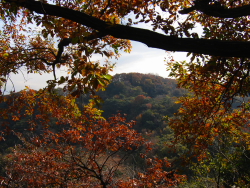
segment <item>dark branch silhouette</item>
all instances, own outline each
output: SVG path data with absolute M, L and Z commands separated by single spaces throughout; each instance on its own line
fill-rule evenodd
M 181 38 L 170 36 L 163 35 L 149 30 L 138 28 L 117 24 L 113 24 L 106 22 L 94 17 L 88 15 L 82 12 L 59 6 L 41 3 L 42 2 L 32 1 L 19 2 L 12 0 L 7 0 L 7 2 L 17 3 L 17 6 L 23 7 L 40 14 L 44 14 L 53 16 L 62 17 L 73 21 L 96 30 L 104 35 L 112 35 L 113 37 L 132 40 L 144 43 L 149 47 L 157 48 L 168 51 L 189 52 L 210 55 L 214 56 L 235 57 L 250 57 L 249 48 L 250 50 L 250 42 L 242 41 L 228 41 L 204 39 L 190 38 Z
M 196 10 L 201 12 L 207 15 L 215 17 L 226 18 L 235 18 L 239 17 L 246 16 L 250 15 L 250 5 L 245 5 L 240 7 L 234 8 L 229 9 L 223 6 L 218 2 L 213 3 L 215 4 L 210 4 L 208 3 L 212 0 L 197 0 L 196 2 L 195 0 L 195 5 L 191 7 L 183 9 L 184 10 L 179 11 L 179 13 L 183 14 L 187 14 L 191 12 Z

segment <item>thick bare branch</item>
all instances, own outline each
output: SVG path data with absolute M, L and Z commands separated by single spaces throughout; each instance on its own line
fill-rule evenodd
M 250 5 L 245 5 L 240 7 L 229 9 L 225 7 L 224 7 L 218 3 L 216 3 L 211 5 L 207 4 L 210 2 L 206 0 L 207 1 L 196 1 L 195 5 L 189 8 L 186 8 L 178 12 L 182 14 L 187 14 L 195 10 L 199 11 L 207 15 L 215 17 L 226 18 L 235 18 L 239 17 L 246 16 L 250 15 Z
M 233 57 L 250 57 L 249 48 L 250 50 L 250 42 L 240 41 L 233 41 L 211 40 L 207 39 L 185 38 L 181 38 L 163 35 L 149 30 L 138 28 L 117 24 L 113 24 L 106 22 L 94 17 L 88 15 L 82 12 L 54 5 L 44 4 L 40 2 L 34 1 L 29 1 L 25 2 L 19 2 L 17 5 L 28 9 L 37 13 L 51 15 L 65 18 L 81 24 L 96 30 L 100 32 L 104 35 L 111 35 L 117 38 L 127 39 L 136 41 L 141 42 L 145 44 L 149 47 L 157 48 L 163 50 L 170 51 L 189 52 L 203 54 L 216 56 Z M 8 2 L 17 2 L 12 0 L 8 0 Z

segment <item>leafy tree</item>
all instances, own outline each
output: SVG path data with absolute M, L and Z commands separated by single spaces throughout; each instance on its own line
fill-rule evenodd
M 61 31 L 65 33 L 66 28 L 62 26 L 62 20 L 71 24 L 69 27 L 74 34 L 79 33 L 83 27 L 78 30 L 73 30 L 78 25 L 86 26 L 97 34 L 90 36 L 95 38 L 110 35 L 114 37 L 139 41 L 144 43 L 151 47 L 159 48 L 170 51 L 184 51 L 204 54 L 234 57 L 248 57 L 248 43 L 240 40 L 236 43 L 234 39 L 245 38 L 246 42 L 248 35 L 243 31 L 247 31 L 247 18 L 249 9 L 248 2 L 244 1 L 228 1 L 224 0 L 216 1 L 209 0 L 187 1 L 178 1 L 174 0 L 170 1 L 118 1 L 81 1 L 72 2 L 56 0 L 52 1 L 28 1 L 4 0 L 2 10 L 5 16 L 11 17 L 20 11 L 27 12 L 21 16 L 27 19 L 28 22 L 34 22 L 38 24 L 42 24 L 49 30 L 43 32 L 46 36 L 50 34 L 54 36 Z M 135 22 L 152 22 L 153 30 L 160 29 L 166 33 L 178 37 L 173 37 L 142 29 L 130 27 Z M 189 31 L 194 27 L 196 23 L 203 23 L 205 35 L 205 40 L 197 38 L 197 34 Z M 128 25 L 122 25 L 120 19 L 123 18 L 133 11 L 137 20 L 128 19 Z M 176 27 L 174 25 L 178 19 L 180 14 L 189 14 L 185 20 Z M 156 6 L 167 12 L 166 16 L 162 16 Z M 178 38 L 182 35 L 191 38 Z M 211 38 L 209 37 L 223 40 L 208 40 Z M 224 31 L 223 36 L 220 31 Z M 227 38 L 232 39 L 227 42 Z M 114 45 L 114 48 L 120 46 Z
M 178 1 L 174 0 L 168 1 L 111 1 L 65 1 L 55 0 L 51 1 L 9 0 L 2 0 L 1 5 L 1 10 L 3 25 L 1 36 L 2 50 L 1 54 L 2 60 L 2 66 L 8 68 L 9 71 L 2 71 L 2 83 L 6 80 L 6 76 L 11 72 L 15 72 L 22 66 L 28 67 L 28 72 L 36 72 L 40 73 L 54 71 L 54 67 L 68 66 L 71 77 L 64 77 L 49 82 L 50 88 L 57 84 L 66 84 L 65 88 L 78 96 L 83 90 L 90 91 L 100 88 L 106 84 L 110 78 L 107 73 L 110 67 L 99 67 L 98 63 L 89 62 L 89 58 L 93 53 L 101 54 L 107 58 L 119 56 L 119 50 L 131 51 L 128 39 L 142 42 L 149 46 L 170 51 L 183 51 L 194 53 L 192 58 L 203 57 L 204 61 L 200 64 L 202 68 L 201 73 L 205 75 L 214 71 L 219 73 L 218 78 L 226 79 L 227 87 L 232 86 L 232 79 L 240 85 L 234 91 L 243 90 L 247 79 L 237 79 L 237 75 L 243 78 L 247 77 L 248 63 L 248 50 L 249 46 L 248 37 L 248 13 L 249 5 L 247 1 L 239 0 L 235 1 L 217 0 Z M 158 32 L 132 27 L 135 23 L 151 23 L 153 30 L 159 30 L 166 34 L 159 34 Z M 37 36 L 27 24 L 34 24 L 40 27 L 40 32 Z M 204 30 L 202 35 L 191 29 L 200 27 Z M 135 19 L 125 17 L 134 12 Z M 56 49 L 53 40 L 59 42 Z M 181 19 L 181 14 L 188 14 Z M 35 37 L 30 38 L 29 34 Z M 79 79 L 78 75 L 83 75 Z
M 233 97 L 235 94 L 234 87 L 226 88 L 223 83 L 217 83 L 217 75 L 210 75 L 210 77 L 205 83 L 198 72 L 192 72 L 186 71 L 191 69 L 196 64 L 178 63 L 173 62 L 169 64 L 172 69 L 172 75 L 176 76 L 179 80 L 179 84 L 193 92 L 192 96 L 180 97 L 179 101 L 182 105 L 174 117 L 170 119 L 169 125 L 174 130 L 175 136 L 175 144 L 185 144 L 189 149 L 186 153 L 185 158 L 186 162 L 195 162 L 195 171 L 198 175 L 198 181 L 201 181 L 205 176 L 210 182 L 210 186 L 222 187 L 220 186 L 230 187 L 236 185 L 243 187 L 248 187 L 250 183 L 250 171 L 244 167 L 249 162 L 249 145 L 250 141 L 249 128 L 249 100 L 246 98 L 240 98 Z M 234 100 L 238 100 L 238 108 L 232 108 L 232 104 Z M 231 98 L 227 97 L 231 94 Z
M 152 159 L 148 158 L 145 153 L 140 156 L 148 162 L 148 166 L 144 171 L 140 170 L 134 177 L 126 173 L 121 177 L 116 173 L 119 171 L 125 171 L 126 167 L 124 161 L 128 158 L 137 150 L 144 145 L 147 150 L 150 150 L 150 146 L 141 135 L 132 129 L 134 122 L 126 122 L 124 118 L 119 115 L 113 117 L 106 120 L 100 116 L 100 111 L 92 107 L 91 104 L 85 106 L 82 113 L 77 107 L 72 96 L 59 96 L 49 92 L 28 90 L 22 92 L 14 99 L 19 105 L 15 107 L 16 113 L 15 115 L 11 105 L 7 108 L 1 116 L 5 116 L 8 114 L 17 121 L 20 117 L 29 115 L 33 117 L 27 122 L 30 126 L 29 136 L 16 132 L 15 133 L 23 143 L 22 145 L 17 145 L 7 157 L 8 159 L 5 169 L 6 176 L 1 177 L 1 185 L 9 187 L 46 187 L 50 186 L 57 187 L 72 187 L 85 186 L 108 187 L 130 187 L 135 186 L 142 187 L 146 186 L 151 187 L 176 185 L 183 181 L 185 177 L 174 173 L 164 171 L 164 166 L 171 165 L 165 160 L 161 160 L 156 158 Z M 57 130 L 52 126 L 49 125 L 51 116 L 53 117 L 57 126 Z M 34 115 L 34 106 L 40 112 Z M 40 134 L 36 134 L 36 129 L 40 129 Z M 22 110 L 24 110 L 23 114 L 17 112 Z M 13 100 L 10 96 L 8 99 Z M 62 129 L 58 129 L 61 125 Z
M 74 105 L 67 109 L 59 105 L 48 108 L 49 104 L 63 99 L 56 95 L 52 97 L 46 97 L 47 91 L 52 92 L 57 85 L 63 85 L 65 91 L 73 96 L 79 96 L 83 93 L 90 93 L 94 95 L 96 90 L 104 89 L 112 77 L 107 73 L 113 68 L 109 64 L 102 66 L 97 62 L 92 62 L 90 57 L 94 54 L 101 54 L 108 59 L 112 57 L 119 58 L 119 49 L 129 52 L 131 48 L 130 43 L 127 39 L 141 42 L 150 47 L 171 51 L 185 51 L 191 53 L 191 63 L 187 64 L 182 62 L 169 64 L 172 74 L 179 79 L 179 84 L 193 92 L 193 96 L 181 98 L 180 102 L 183 106 L 170 122 L 177 140 L 192 146 L 190 152 L 201 161 L 209 156 L 208 150 L 209 146 L 223 143 L 230 138 L 229 148 L 240 142 L 241 153 L 247 156 L 249 148 L 249 102 L 244 100 L 239 109 L 232 110 L 231 106 L 236 96 L 244 97 L 248 96 L 250 91 L 249 85 L 249 12 L 250 6 L 248 1 L 240 0 L 200 0 L 190 1 L 168 0 L 142 0 L 119 1 L 77 0 L 73 1 L 57 0 L 45 1 L 23 0 L 0 0 L 1 20 L 3 24 L 0 35 L 1 48 L 0 53 L 0 80 L 1 88 L 7 81 L 10 73 L 16 73 L 24 66 L 28 73 L 46 73 L 53 72 L 55 80 L 48 80 L 48 86 L 41 95 L 42 100 L 38 102 L 42 113 L 38 116 L 32 117 L 38 120 L 30 119 L 29 123 L 32 129 L 41 125 L 48 126 L 50 111 L 55 108 L 58 113 L 53 112 L 54 116 L 61 119 L 74 127 L 80 112 Z M 20 111 L 26 106 L 25 116 L 30 116 L 34 114 L 35 101 L 27 99 L 36 94 L 31 91 L 14 100 L 10 101 L 10 111 L 5 110 L 1 113 L 2 119 L 11 119 L 17 122 L 21 117 Z M 141 179 L 136 181 L 137 185 L 155 186 L 154 182 L 161 183 L 162 176 L 167 174 L 157 170 L 162 168 L 162 161 L 156 160 L 156 164 L 152 170 L 157 178 L 149 173 L 140 174 Z M 64 67 L 68 69 L 69 75 L 57 78 L 55 70 L 56 67 Z M 233 183 L 247 185 L 249 182 L 247 173 L 237 178 Z M 6 134 L 11 132 L 6 121 L 2 121 L 1 140 Z M 148 23 L 152 24 L 152 31 L 134 27 L 137 23 Z M 195 27 L 203 29 L 203 34 L 193 30 Z M 30 24 L 36 25 L 40 31 L 33 29 Z M 99 103 L 99 98 L 94 96 L 93 100 Z M 144 80 L 151 85 L 153 80 Z M 5 97 L 1 96 L 0 101 L 6 101 Z M 228 152 L 218 150 L 219 153 L 224 154 Z M 70 104 L 74 98 L 68 98 Z M 225 182 L 231 185 L 231 179 Z M 239 154 L 236 148 L 233 153 Z M 128 187 L 133 185 L 124 183 Z M 69 119 L 71 114 L 73 119 Z M 26 101 L 25 105 L 22 101 Z

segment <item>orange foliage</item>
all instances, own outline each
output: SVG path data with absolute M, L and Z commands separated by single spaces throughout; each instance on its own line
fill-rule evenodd
M 170 0 L 66 0 L 37 1 L 33 0 L 0 0 L 0 7 L 2 25 L 0 35 L 0 85 L 2 94 L 11 73 L 17 74 L 23 67 L 29 73 L 54 73 L 54 80 L 47 80 L 48 86 L 42 91 L 27 90 L 10 97 L 0 96 L 0 102 L 8 103 L 8 108 L 1 110 L 1 131 L 0 140 L 12 131 L 8 125 L 9 121 L 18 121 L 25 117 L 29 126 L 30 131 L 37 131 L 41 134 L 28 137 L 16 133 L 24 142 L 26 146 L 16 148 L 12 160 L 13 164 L 9 166 L 7 179 L 3 179 L 2 184 L 13 183 L 12 186 L 20 185 L 29 186 L 85 186 L 86 182 L 92 185 L 114 185 L 113 175 L 123 158 L 112 168 L 106 165 L 120 150 L 125 157 L 130 153 L 146 142 L 140 135 L 130 128 L 132 122 L 126 123 L 123 117 L 117 116 L 105 121 L 100 116 L 100 112 L 91 105 L 87 106 L 81 111 L 74 102 L 75 98 L 85 93 L 92 93 L 94 102 L 98 104 L 100 100 L 94 93 L 99 90 L 104 90 L 113 77 L 109 73 L 113 67 L 109 62 L 110 58 L 118 58 L 121 51 L 130 52 L 131 46 L 129 39 L 139 41 L 151 47 L 175 51 L 185 51 L 191 53 L 191 63 L 181 62 L 173 62 L 173 57 L 168 65 L 172 72 L 169 76 L 174 76 L 179 79 L 179 85 L 193 92 L 193 97 L 184 97 L 180 99 L 181 107 L 175 117 L 170 120 L 170 126 L 174 129 L 176 140 L 194 146 L 191 151 L 196 155 L 200 155 L 200 159 L 205 158 L 204 151 L 216 140 L 224 136 L 231 137 L 234 143 L 243 142 L 249 146 L 249 102 L 242 103 L 239 109 L 231 110 L 231 104 L 236 96 L 246 97 L 250 94 L 249 65 L 249 1 L 241 0 L 234 1 L 224 0 L 213 1 L 207 0 L 186 1 Z M 171 186 L 175 185 L 181 181 L 182 177 L 162 170 L 165 161 L 155 159 L 151 167 L 147 172 L 139 174 L 137 179 L 131 179 L 127 181 L 120 181 L 120 185 L 126 187 L 136 186 L 140 187 Z M 57 86 L 62 86 L 67 95 L 66 98 L 52 93 Z M 91 60 L 94 54 L 102 55 L 107 63 L 100 67 L 100 62 Z M 152 27 L 151 31 L 130 26 L 140 23 L 149 23 Z M 56 68 L 66 68 L 68 75 L 57 78 Z M 48 128 L 54 124 L 67 127 L 57 132 Z M 203 33 L 201 34 L 192 29 L 197 26 L 202 27 Z M 138 96 L 134 102 L 141 102 L 146 97 Z M 189 14 L 181 19 L 179 14 Z M 144 80 L 151 86 L 150 80 Z M 159 34 L 156 30 L 160 30 L 163 34 Z
M 134 122 L 126 122 L 125 118 L 120 116 L 119 114 L 106 120 L 101 117 L 99 111 L 90 105 L 84 107 L 83 111 L 80 111 L 76 105 L 72 96 L 65 97 L 43 91 L 35 92 L 37 91 L 27 89 L 19 94 L 7 97 L 6 101 L 9 105 L 1 115 L 3 117 L 7 115 L 12 117 L 13 121 L 18 121 L 16 117 L 26 116 L 30 117 L 28 121 L 30 132 L 28 136 L 17 132 L 13 132 L 22 140 L 23 144 L 15 147 L 12 154 L 8 156 L 9 162 L 6 168 L 7 177 L 1 177 L 1 186 L 16 186 L 14 185 L 29 187 L 63 186 L 72 187 L 82 186 L 113 187 L 113 186 L 126 187 L 134 181 L 140 187 L 147 185 L 152 188 L 158 185 L 175 185 L 181 182 L 184 177 L 175 174 L 174 172 L 170 173 L 164 171 L 163 166 L 168 166 L 169 162 L 156 159 L 146 159 L 151 161 L 147 173 L 138 173 L 138 178 L 132 178 L 128 176 L 124 179 L 120 179 L 114 175 L 121 167 L 126 159 L 139 148 L 143 146 L 150 150 L 150 146 L 141 135 L 132 129 Z M 20 105 L 10 104 L 9 103 L 14 101 Z M 50 122 L 55 121 L 56 125 Z M 7 122 L 3 122 L 7 127 Z

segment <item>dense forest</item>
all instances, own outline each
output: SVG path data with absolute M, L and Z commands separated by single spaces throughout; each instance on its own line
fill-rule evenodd
M 174 161 L 175 157 L 180 156 L 180 154 L 172 151 L 167 145 L 173 137 L 173 133 L 167 125 L 167 119 L 175 113 L 180 106 L 174 102 L 178 99 L 176 98 L 188 93 L 183 89 L 178 89 L 176 80 L 165 78 L 152 74 L 130 73 L 124 73 L 115 75 L 111 84 L 107 87 L 105 91 L 101 91 L 97 94 L 103 99 L 103 103 L 100 104 L 100 109 L 103 110 L 103 117 L 108 118 L 114 116 L 112 115 L 120 114 L 125 117 L 128 121 L 135 121 L 133 128 L 144 135 L 145 138 L 153 144 L 153 148 L 149 154 L 152 157 L 156 156 L 162 158 L 167 157 L 174 163 L 179 164 L 180 162 Z M 32 116 L 27 116 L 18 121 L 13 120 L 9 121 L 10 129 L 16 133 L 7 136 L 5 141 L 1 141 L 1 174 L 5 176 L 5 166 L 4 157 L 15 147 L 24 142 L 24 137 L 30 137 L 30 134 L 36 134 L 38 135 L 42 133 L 42 129 L 38 126 L 35 131 L 30 132 L 31 127 L 28 123 Z M 145 164 L 139 157 L 140 153 L 146 149 L 143 147 L 133 153 L 133 161 L 131 158 L 127 160 L 126 165 L 132 167 L 143 169 Z M 91 98 L 89 95 L 82 95 L 76 102 L 80 108 L 88 103 Z M 64 129 L 68 127 L 68 125 L 63 125 L 62 127 L 58 127 L 52 116 L 49 123 L 50 129 L 56 132 L 59 129 Z M 64 94 L 63 90 L 57 87 L 56 92 L 62 95 Z M 2 103 L 0 108 L 7 108 L 6 103 Z M 23 137 L 17 137 L 18 133 L 21 133 Z M 180 168 L 178 169 L 187 170 L 186 168 L 180 166 Z M 39 115 L 39 113 L 35 112 L 33 116 Z M 173 167 L 177 170 L 177 165 Z M 19 95 L 17 92 L 15 95 Z
M 249 98 L 250 90 L 250 42 L 249 25 L 250 1 L 242 0 L 77 0 L 39 0 L 0 0 L 0 120 L 0 166 L 0 187 L 50 187 L 123 188 L 200 187 L 215 188 L 250 187 L 250 102 Z M 134 40 L 150 48 L 168 51 L 164 60 L 170 79 L 164 79 L 154 75 L 145 75 L 134 73 L 111 76 L 114 66 L 111 62 L 115 59 L 119 62 L 120 56 L 125 53 L 130 54 Z M 41 74 L 46 86 L 37 90 L 27 87 L 17 93 L 14 86 L 20 81 L 12 78 L 12 74 Z M 143 65 L 155 67 L 154 60 L 147 61 L 146 57 L 156 55 L 149 50 L 147 55 L 141 47 L 136 53 L 142 56 Z M 179 62 L 171 52 L 186 52 L 188 60 Z M 134 65 L 134 58 L 127 58 L 125 69 Z M 4 95 L 8 84 L 13 86 L 9 95 Z M 61 70 L 65 70 L 67 74 L 57 74 Z M 53 78 L 48 78 L 46 74 L 51 74 Z
M 103 116 L 107 118 L 113 115 L 118 113 L 125 114 L 128 120 L 136 120 L 136 129 L 141 132 L 143 128 L 144 129 L 156 130 L 164 128 L 165 126 L 162 120 L 164 116 L 172 116 L 176 112 L 180 105 L 175 104 L 177 97 L 183 96 L 187 92 L 183 89 L 177 88 L 177 84 L 176 80 L 165 78 L 155 75 L 151 74 L 131 73 L 124 73 L 115 75 L 112 82 L 105 91 L 101 91 L 97 94 L 102 98 L 103 102 L 100 106 L 103 111 Z M 81 96 L 83 97 L 78 100 L 86 103 L 90 99 L 86 96 Z
M 124 73 L 115 75 L 111 84 L 103 91 L 97 92 L 103 101 L 100 105 L 100 109 L 103 111 L 102 115 L 106 118 L 112 117 L 113 115 L 120 114 L 125 117 L 129 121 L 136 121 L 136 124 L 132 127 L 141 133 L 150 133 L 150 136 L 146 137 L 155 142 L 160 140 L 156 138 L 161 136 L 167 126 L 166 119 L 172 116 L 178 109 L 180 105 L 175 103 L 178 97 L 185 95 L 187 92 L 183 89 L 177 88 L 177 83 L 174 79 L 163 78 L 159 76 L 151 74 L 131 73 Z M 28 116 L 18 121 L 9 120 L 11 130 L 25 134 L 30 134 L 28 122 L 32 117 Z M 4 154 L 9 148 L 22 143 L 17 137 L 12 134 L 9 134 L 5 141 L 1 141 L 1 153 Z M 91 98 L 90 95 L 83 95 L 77 99 L 76 102 L 80 108 L 88 103 Z M 51 116 L 51 122 L 49 123 L 52 128 L 56 130 L 56 125 Z M 63 90 L 57 87 L 56 92 L 63 96 L 64 94 Z M 7 108 L 8 105 L 5 102 L 0 105 L 1 108 Z M 36 135 L 41 133 L 39 128 L 35 131 Z M 35 112 L 34 117 L 39 113 Z M 159 151 L 157 155 L 161 155 Z M 17 92 L 15 95 L 19 95 Z
M 151 74 L 128 73 L 114 75 L 112 83 L 103 91 L 97 92 L 103 101 L 99 107 L 101 109 L 103 117 L 107 119 L 118 114 L 130 121 L 135 121 L 133 128 L 143 136 L 151 144 L 151 149 L 146 156 L 161 159 L 166 159 L 173 164 L 164 169 L 187 177 L 189 181 L 179 187 L 202 186 L 215 186 L 218 176 L 216 170 L 217 166 L 215 161 L 221 161 L 220 156 L 216 149 L 216 144 L 210 147 L 210 151 L 213 151 L 213 161 L 207 161 L 201 167 L 197 160 L 192 158 L 190 153 L 192 145 L 180 143 L 173 144 L 174 138 L 174 131 L 167 125 L 172 116 L 177 113 L 180 106 L 177 101 L 179 97 L 191 95 L 187 90 L 177 88 L 177 84 L 176 80 L 165 78 Z M 7 159 L 8 154 L 13 152 L 13 149 L 22 146 L 26 146 L 29 141 L 25 140 L 38 135 L 42 135 L 44 130 L 38 121 L 36 128 L 32 127 L 30 123 L 35 116 L 39 116 L 39 111 L 35 111 L 33 115 L 27 116 L 19 120 L 8 120 L 10 132 L 1 143 L 1 158 L 0 162 L 1 168 L 1 176 L 6 176 L 6 167 L 11 164 L 11 160 Z M 146 151 L 146 147 L 142 146 L 132 152 L 123 164 L 116 171 L 116 178 L 127 177 L 128 169 L 132 169 L 141 171 L 145 168 L 145 164 L 140 155 Z M 54 117 L 50 116 L 50 120 L 47 125 L 49 130 L 55 133 L 71 128 L 69 124 L 65 123 L 59 126 Z M 248 158 L 243 155 L 236 160 L 238 168 L 240 172 L 239 176 L 245 177 L 249 173 L 249 169 L 246 164 L 248 164 Z M 75 101 L 80 110 L 92 100 L 91 95 L 83 95 Z M 229 184 L 232 179 L 231 174 L 231 169 L 234 170 L 233 164 L 229 169 L 225 168 L 221 177 L 229 177 L 223 180 Z M 60 95 L 65 95 L 63 89 L 58 88 L 54 91 Z M 229 146 L 224 146 L 223 150 L 227 153 L 234 147 Z M 8 103 L 1 103 L 0 108 L 8 108 Z M 209 169 L 212 171 L 207 174 L 203 169 Z M 236 102 L 233 106 L 236 108 L 238 107 Z M 192 163 L 186 161 L 189 157 Z M 19 93 L 15 93 L 14 96 L 20 95 Z M 196 182 L 197 178 L 201 182 Z

